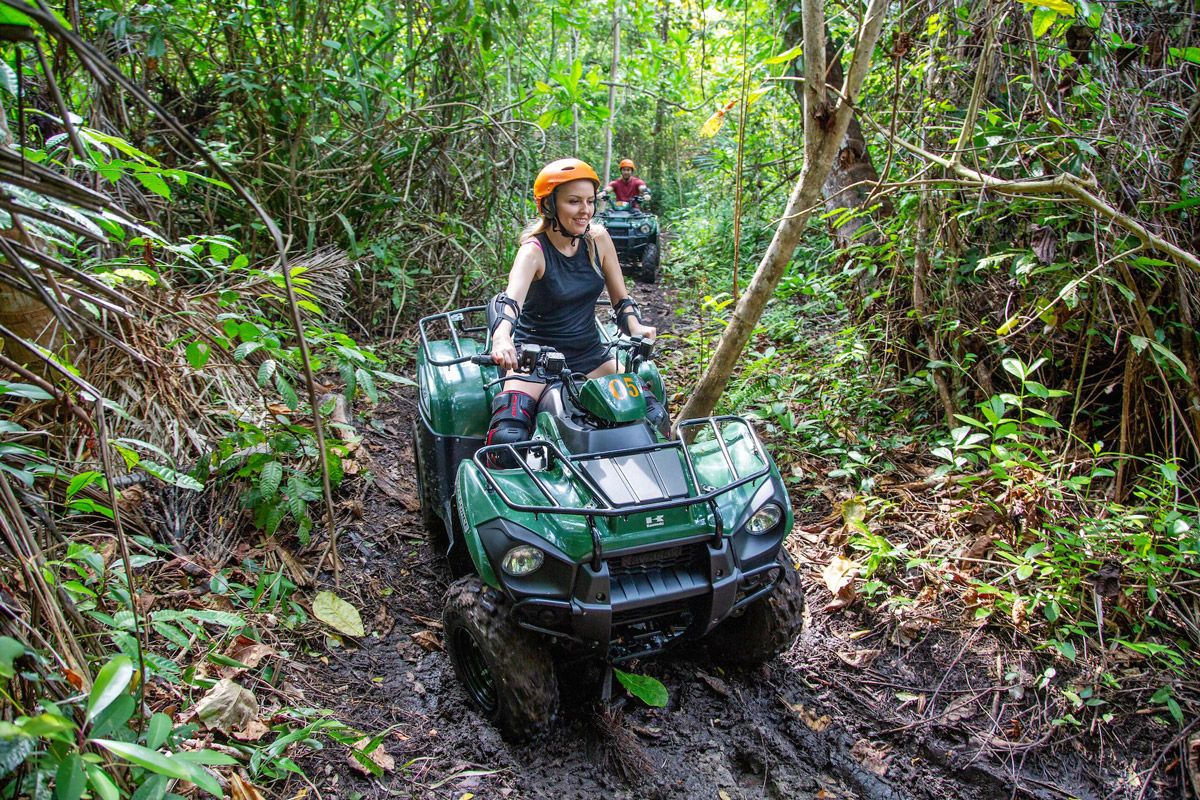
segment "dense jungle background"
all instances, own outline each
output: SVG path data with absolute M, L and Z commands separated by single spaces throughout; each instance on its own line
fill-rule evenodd
M 1200 185 L 1200 4 L 1189 0 L 655 0 L 394 0 L 216 0 L 208 3 L 0 0 L 0 796 L 5 798 L 322 797 L 591 797 L 1200 798 Z M 410 449 L 418 318 L 482 301 L 503 287 L 541 165 L 574 154 L 611 180 L 626 157 L 651 189 L 667 245 L 658 284 L 629 284 L 660 332 L 660 360 L 675 418 L 734 412 L 752 418 L 788 482 L 797 523 L 786 547 L 806 575 L 806 630 L 792 649 L 761 670 L 722 670 L 701 651 L 634 665 L 668 690 L 666 706 L 572 707 L 548 742 L 508 745 L 469 706 L 442 649 L 439 617 L 450 570 L 424 530 Z

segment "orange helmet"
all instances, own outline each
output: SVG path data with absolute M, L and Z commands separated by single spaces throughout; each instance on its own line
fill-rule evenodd
M 628 167 L 632 169 L 636 168 L 634 162 L 630 159 L 624 159 L 619 162 L 619 168 L 623 168 Z
M 596 173 L 591 166 L 581 160 L 573 158 L 567 158 L 554 161 L 544 167 L 535 179 L 533 192 L 535 200 L 539 201 L 550 196 L 559 185 L 578 179 L 590 179 L 598 190 L 600 181 Z

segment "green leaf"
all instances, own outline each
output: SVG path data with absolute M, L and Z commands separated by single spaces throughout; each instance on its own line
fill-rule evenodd
M 203 790 L 219 797 L 222 795 L 219 783 L 199 766 L 171 758 L 156 751 L 133 743 L 98 739 L 94 743 L 127 760 L 152 772 L 169 777 L 191 782 Z
M 15 675 L 15 671 L 13 667 L 13 661 L 25 654 L 26 650 L 25 646 L 19 641 L 14 638 L 5 636 L 0 638 L 0 677 L 5 678 L 10 678 Z
M 164 743 L 171 732 L 173 723 L 171 717 L 161 712 L 157 712 L 151 718 L 148 724 L 146 734 L 146 745 L 152 749 L 157 749 Z
M 260 342 L 254 341 L 244 341 L 235 348 L 233 355 L 235 361 L 241 362 L 252 353 L 263 346 Z
M 372 375 L 369 371 L 360 368 L 355 371 L 355 375 L 358 385 L 367 395 L 370 400 L 373 404 L 378 404 L 379 398 Z
M 16 25 L 28 27 L 33 25 L 32 19 L 24 13 L 18 10 L 5 5 L 0 5 L 0 25 Z
M 183 751 L 174 753 L 173 758 L 177 760 L 193 764 L 198 764 L 214 766 L 226 766 L 239 764 L 238 760 L 229 754 L 204 749 L 193 751 Z
M 139 466 L 151 474 L 167 483 L 178 487 L 195 491 L 203 490 L 203 484 L 192 476 L 152 461 L 142 460 Z
M 323 591 L 318 593 L 313 603 L 313 612 L 315 617 L 341 633 L 349 636 L 360 637 L 365 636 L 365 629 L 359 611 L 353 606 L 329 591 Z
M 1046 33 L 1057 19 L 1059 15 L 1058 11 L 1048 8 L 1038 8 L 1034 10 L 1032 17 L 1032 31 L 1035 38 L 1040 38 Z
M 282 464 L 278 461 L 271 461 L 264 465 L 261 471 L 259 481 L 259 487 L 264 496 L 269 498 L 275 496 L 278 492 L 283 475 L 283 469 Z
M 618 681 L 632 694 L 640 699 L 647 705 L 653 707 L 665 707 L 668 701 L 668 693 L 666 687 L 658 680 L 648 676 L 627 673 L 619 669 L 614 668 L 613 672 Z
M 1068 641 L 1060 641 L 1056 640 L 1053 643 L 1056 648 L 1064 657 L 1073 662 L 1076 660 L 1076 650 L 1073 644 Z
M 90 735 L 94 737 L 104 737 L 109 735 L 114 731 L 122 729 L 132 717 L 136 707 L 136 701 L 131 693 L 122 693 L 108 707 L 97 716 L 91 727 Z
M 296 392 L 289 382 L 278 372 L 274 376 L 275 387 L 282 397 L 288 408 L 292 410 L 297 410 L 300 405 L 299 399 Z
M 18 90 L 17 76 L 15 70 L 4 59 L 0 59 L 0 84 L 11 96 L 16 97 Z
M 126 656 L 119 656 L 109 661 L 100 671 L 97 676 L 90 695 L 87 712 L 87 720 L 92 720 L 126 690 L 134 673 L 134 668 L 131 659 Z
M 79 800 L 85 787 L 86 779 L 81 756 L 77 751 L 68 755 L 61 761 L 55 774 L 55 800 Z
M 66 492 L 66 498 L 69 500 L 80 491 L 87 486 L 95 482 L 99 482 L 102 488 L 106 488 L 106 484 L 101 473 L 94 471 L 86 471 L 75 476 L 71 481 Z
M 87 770 L 88 779 L 96 796 L 102 800 L 120 800 L 121 794 L 115 783 L 107 773 L 100 766 L 88 765 Z M 166 778 L 162 778 L 164 789 L 165 789 Z
M 161 196 L 169 199 L 171 195 L 169 187 L 159 174 L 152 172 L 135 172 L 134 177 L 148 190 Z
M 790 61 L 801 55 L 803 48 L 802 43 L 797 45 L 764 61 L 765 64 L 776 64 Z
M 186 359 L 193 368 L 198 370 L 202 368 L 208 360 L 211 354 L 209 345 L 198 341 L 193 341 L 187 345 L 186 352 Z
M 18 767 L 35 751 L 35 739 L 21 736 L 11 738 L 0 738 L 0 779 L 2 779 Z
M 260 387 L 266 387 L 268 382 L 273 375 L 277 366 L 277 362 L 273 359 L 268 359 L 261 364 L 257 373 L 257 382 Z
M 1167 700 L 1168 711 L 1177 723 L 1177 724 L 1182 725 L 1184 721 L 1184 717 L 1181 708 L 1175 698 L 1172 697 Z
M 160 775 L 152 775 L 146 779 L 142 785 L 133 795 L 131 800 L 162 800 L 165 795 L 169 780 L 166 776 Z

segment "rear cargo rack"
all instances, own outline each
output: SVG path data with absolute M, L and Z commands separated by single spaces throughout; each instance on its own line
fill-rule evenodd
M 475 354 L 463 352 L 460 335 L 484 334 L 484 352 L 490 351 L 490 333 L 485 324 L 467 325 L 467 315 L 486 312 L 486 306 L 480 305 L 428 316 L 421 318 L 418 323 L 421 347 L 428 363 L 440 367 L 456 365 L 466 362 Z M 429 343 L 429 332 L 426 328 L 440 322 L 446 324 L 455 353 L 455 358 L 444 359 L 434 358 Z
M 491 490 L 512 510 L 526 513 L 575 515 L 588 518 L 593 540 L 593 563 L 598 566 L 602 556 L 599 534 L 595 527 L 595 518 L 614 518 L 709 503 L 714 514 L 717 540 L 723 537 L 723 524 L 714 500 L 722 494 L 767 476 L 770 472 L 770 462 L 761 441 L 751 425 L 741 417 L 726 415 L 692 419 L 678 422 L 678 438 L 666 442 L 592 454 L 566 455 L 552 442 L 541 440 L 495 445 L 480 448 L 472 457 Z M 689 434 L 706 427 L 712 431 L 732 481 L 682 498 L 650 502 L 615 503 L 593 478 L 577 466 L 580 462 L 675 450 L 680 451 L 694 490 L 704 486 L 699 478 L 686 439 Z M 547 504 L 532 505 L 515 501 L 509 496 L 486 463 L 490 454 L 506 456 L 514 461 L 546 499 Z M 546 470 L 557 462 L 589 496 L 583 506 L 558 506 L 549 486 L 529 465 L 523 456 L 531 453 L 546 458 Z M 748 475 L 740 475 L 722 433 L 729 425 L 743 428 L 762 468 Z

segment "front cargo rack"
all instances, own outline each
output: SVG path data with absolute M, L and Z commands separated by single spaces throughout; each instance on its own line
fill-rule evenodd
M 491 490 L 512 510 L 526 513 L 574 515 L 588 518 L 593 540 L 593 563 L 598 567 L 603 555 L 595 518 L 611 518 L 704 504 L 710 505 L 715 521 L 715 540 L 723 538 L 723 523 L 715 502 L 720 495 L 767 476 L 770 472 L 770 461 L 760 440 L 752 426 L 742 417 L 726 415 L 692 419 L 678 422 L 678 438 L 669 441 L 595 454 L 566 455 L 552 442 L 541 440 L 487 446 L 479 449 L 472 458 Z M 731 480 L 721 485 L 679 498 L 648 502 L 616 503 L 580 464 L 601 459 L 610 460 L 676 450 L 682 457 L 693 488 L 704 487 L 699 477 L 686 439 L 706 428 L 712 432 Z M 546 499 L 547 504 L 534 505 L 513 500 L 486 464 L 488 455 L 505 455 L 514 461 Z M 574 506 L 558 505 L 549 487 L 523 456 L 531 453 L 546 459 L 545 470 L 557 462 L 588 495 L 588 502 Z M 755 457 L 763 466 L 750 474 L 740 474 L 722 432 L 732 425 L 743 428 Z

